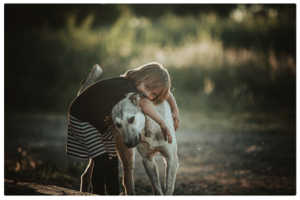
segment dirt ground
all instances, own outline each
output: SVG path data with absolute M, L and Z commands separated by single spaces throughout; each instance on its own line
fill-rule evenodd
M 58 195 L 87 196 L 96 195 L 89 193 L 85 192 L 81 192 L 74 190 L 69 189 L 52 185 L 44 185 L 38 184 L 31 182 L 17 182 L 13 180 L 8 180 L 4 179 L 5 187 L 4 191 L 5 195 L 53 195 L 58 196 Z
M 269 114 L 228 114 L 216 113 L 204 114 L 181 112 L 181 125 L 176 134 L 178 149 L 179 167 L 176 180 L 174 195 L 296 195 L 296 145 L 295 116 L 289 113 Z M 10 152 L 15 152 L 19 148 L 24 149 L 29 153 L 37 155 L 41 159 L 50 159 L 54 162 L 62 164 L 69 160 L 65 154 L 67 123 L 67 116 L 54 114 L 43 115 L 13 114 L 5 117 L 5 155 Z M 134 177 L 136 181 L 142 183 L 146 188 L 137 187 L 137 194 L 152 195 L 149 179 L 143 167 L 140 155 L 136 151 L 136 161 Z M 161 182 L 163 187 L 165 165 L 159 154 L 154 157 L 159 169 Z M 6 155 L 5 160 L 9 159 Z

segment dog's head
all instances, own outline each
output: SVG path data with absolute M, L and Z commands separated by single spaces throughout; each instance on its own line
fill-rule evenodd
M 145 97 L 142 94 L 138 93 L 129 93 L 126 98 L 122 100 L 113 108 L 112 113 L 112 119 L 115 126 L 122 136 L 123 138 L 124 144 L 126 148 L 132 148 L 136 147 L 139 143 L 141 138 L 141 135 L 144 130 L 145 126 L 145 115 L 143 114 L 139 105 L 140 100 Z

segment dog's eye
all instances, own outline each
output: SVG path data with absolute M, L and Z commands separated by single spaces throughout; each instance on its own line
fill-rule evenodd
M 129 124 L 133 123 L 133 122 L 135 118 L 134 116 L 132 117 L 128 120 L 128 123 L 131 123 Z
M 116 127 L 120 129 L 122 126 L 121 124 L 117 123 L 116 122 Z

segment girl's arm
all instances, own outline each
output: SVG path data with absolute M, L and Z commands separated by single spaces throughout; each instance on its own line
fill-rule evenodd
M 167 141 L 169 142 L 167 143 L 172 143 L 172 137 L 168 128 L 164 120 L 161 116 L 157 111 L 154 106 L 150 101 L 150 100 L 144 98 L 140 100 L 140 104 L 139 105 L 141 108 L 142 112 L 150 117 L 156 122 L 158 123 L 161 128 L 162 132 L 164 136 L 164 140 Z
M 176 103 L 175 99 L 171 92 L 169 92 L 169 96 L 167 100 L 167 101 L 169 104 L 171 108 L 172 113 L 172 117 L 174 121 L 174 124 L 175 132 L 179 126 L 179 120 L 180 122 L 179 115 L 179 110 Z

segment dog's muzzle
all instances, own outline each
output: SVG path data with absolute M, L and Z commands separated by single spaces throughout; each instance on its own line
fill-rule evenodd
M 140 135 L 132 140 L 124 140 L 124 146 L 129 149 L 132 148 L 136 147 L 139 143 L 141 139 L 141 134 L 138 134 Z

